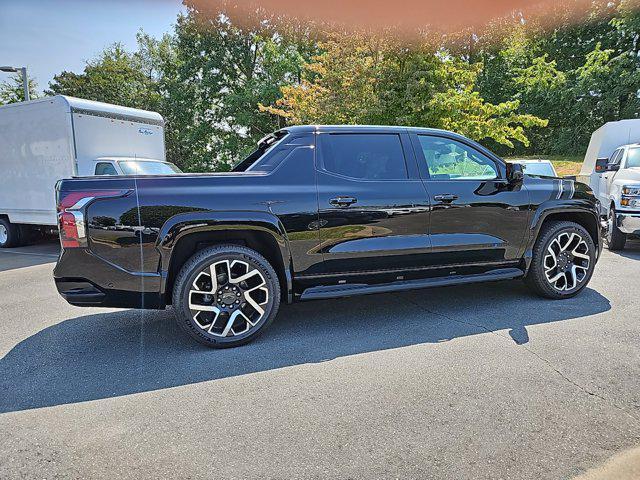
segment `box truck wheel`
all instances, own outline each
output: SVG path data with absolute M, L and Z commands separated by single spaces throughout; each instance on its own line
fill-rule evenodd
M 17 246 L 20 244 L 20 230 L 18 226 L 13 224 L 4 218 L 0 218 L 0 248 L 7 248 Z

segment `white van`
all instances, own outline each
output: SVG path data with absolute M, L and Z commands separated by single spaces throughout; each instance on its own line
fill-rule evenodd
M 16 246 L 24 242 L 34 228 L 57 226 L 54 190 L 57 180 L 74 176 L 145 174 L 169 174 L 179 172 L 178 168 L 165 160 L 164 121 L 159 113 L 69 97 L 54 96 L 0 107 L 0 247 Z
M 610 250 L 618 250 L 624 248 L 627 236 L 631 234 L 640 235 L 640 142 L 640 118 L 607 123 L 593 133 L 582 167 L 579 179 L 590 185 L 600 202 L 601 215 L 606 219 L 607 232 L 606 239 Z

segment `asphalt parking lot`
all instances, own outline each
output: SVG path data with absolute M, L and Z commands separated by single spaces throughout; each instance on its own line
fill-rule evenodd
M 215 351 L 198 345 L 179 333 L 170 312 L 86 309 L 68 306 L 56 293 L 51 274 L 58 244 L 52 242 L 0 253 L 0 478 L 371 478 L 516 479 L 573 478 L 640 444 L 640 242 L 634 241 L 621 255 L 605 251 L 589 287 L 577 298 L 555 303 L 534 297 L 517 281 L 304 303 L 284 307 L 270 330 L 255 343 L 233 350 Z

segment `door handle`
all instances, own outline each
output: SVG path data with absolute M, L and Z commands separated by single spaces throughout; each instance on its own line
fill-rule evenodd
M 442 202 L 447 203 L 453 202 L 454 200 L 458 199 L 458 196 L 454 194 L 439 194 L 434 196 L 434 200 Z
M 352 204 L 357 202 L 357 199 L 353 197 L 347 196 L 340 196 L 330 200 L 329 203 L 334 206 L 342 207 L 346 207 L 351 205 Z

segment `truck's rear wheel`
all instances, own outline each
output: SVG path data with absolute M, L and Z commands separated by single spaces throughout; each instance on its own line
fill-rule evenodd
M 13 224 L 4 218 L 0 218 L 0 248 L 8 248 L 18 246 L 20 245 L 21 241 L 20 229 L 19 229 L 18 225 Z
M 231 245 L 221 245 L 208 248 L 196 253 L 185 263 L 177 276 L 173 291 L 173 304 L 177 321 L 181 328 L 197 341 L 211 347 L 218 348 L 232 347 L 244 344 L 253 340 L 272 322 L 278 311 L 280 300 L 280 287 L 276 273 L 267 260 L 258 253 L 246 247 Z
M 596 248 L 592 238 L 584 227 L 573 222 L 561 221 L 552 221 L 544 225 L 534 246 L 531 264 L 525 281 L 536 293 L 547 298 L 558 299 L 574 297 L 587 285 L 592 275 L 596 259 Z
M 608 212 L 607 223 L 607 232 L 605 237 L 608 249 L 612 251 L 616 251 L 624 249 L 626 243 L 627 237 L 624 233 L 620 231 L 617 225 L 615 214 L 615 209 L 612 205 Z

